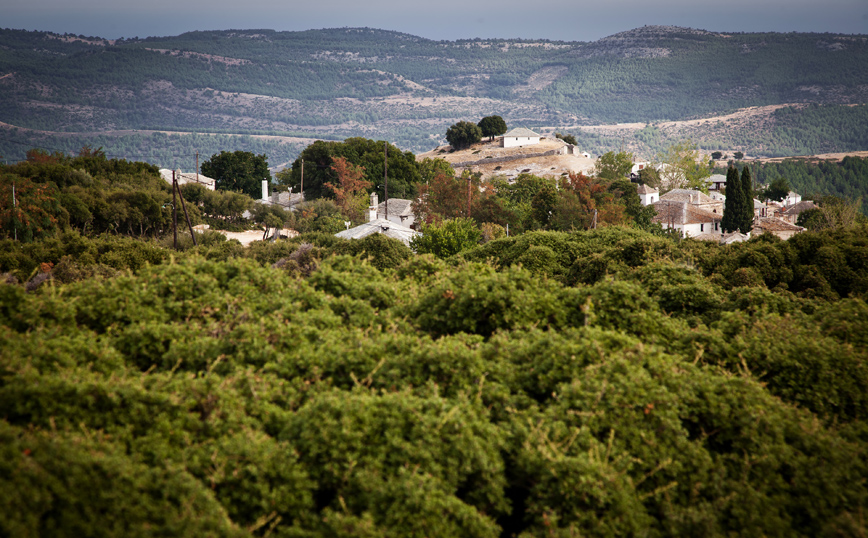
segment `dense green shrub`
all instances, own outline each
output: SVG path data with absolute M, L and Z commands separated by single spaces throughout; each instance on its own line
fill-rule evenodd
M 219 240 L 174 255 L 153 243 L 112 236 L 89 239 L 74 231 L 3 252 L 27 268 L 55 260 L 53 278 L 29 293 L 23 285 L 0 283 L 0 486 L 0 534 L 37 536 L 69 534 L 287 536 L 684 536 L 821 536 L 865 534 L 867 452 L 868 306 L 844 286 L 864 278 L 863 244 L 857 234 L 817 234 L 792 244 L 758 239 L 734 248 L 657 238 L 627 228 L 568 234 L 541 233 L 495 240 L 466 254 L 478 261 L 410 255 L 390 241 L 372 240 L 377 256 L 333 254 L 348 243 L 326 234 L 247 247 Z M 561 282 L 579 260 L 593 260 L 604 268 L 591 284 Z M 733 285 L 737 272 L 748 273 L 750 286 Z M 105 256 L 123 263 L 120 270 L 100 264 Z M 836 250 L 826 258 L 813 256 L 827 246 Z M 517 263 L 527 251 L 547 254 Z M 805 284 L 811 275 L 827 287 Z

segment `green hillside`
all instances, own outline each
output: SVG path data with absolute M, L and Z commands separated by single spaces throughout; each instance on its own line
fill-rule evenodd
M 868 37 L 825 34 L 720 34 L 682 28 L 650 26 L 625 32 L 591 43 L 536 40 L 480 40 L 434 41 L 400 33 L 364 28 L 351 28 L 287 32 L 264 30 L 192 32 L 176 36 L 108 41 L 97 38 L 0 29 L 0 121 L 22 128 L 76 133 L 120 129 L 146 129 L 243 134 L 293 134 L 342 139 L 352 136 L 388 139 L 413 152 L 432 148 L 452 122 L 499 114 L 511 125 L 576 125 L 619 122 L 656 122 L 712 115 L 750 106 L 790 103 L 837 105 L 864 104 L 868 99 Z M 846 149 L 864 149 L 862 138 L 841 136 Z M 790 143 L 783 154 L 812 149 L 816 144 Z M 827 126 L 822 118 L 812 118 L 812 129 Z M 773 136 L 799 135 L 797 129 Z M 843 108 L 843 116 L 860 113 Z

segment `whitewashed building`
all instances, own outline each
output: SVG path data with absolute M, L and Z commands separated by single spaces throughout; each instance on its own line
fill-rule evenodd
M 639 196 L 641 202 L 643 206 L 647 206 L 655 203 L 659 201 L 660 197 L 659 191 L 657 188 L 651 187 L 643 184 L 639 184 L 637 188 L 637 192 Z
M 658 213 L 651 221 L 660 224 L 663 228 L 679 230 L 685 237 L 695 237 L 710 233 L 719 235 L 721 231 L 720 224 L 722 214 L 714 213 L 689 202 L 668 200 L 662 200 L 652 205 Z
M 503 135 L 502 142 L 504 148 L 539 144 L 541 135 L 527 128 L 514 128 Z
M 801 195 L 794 191 L 790 191 L 787 196 L 783 201 L 783 204 L 788 207 L 796 205 L 802 201 Z

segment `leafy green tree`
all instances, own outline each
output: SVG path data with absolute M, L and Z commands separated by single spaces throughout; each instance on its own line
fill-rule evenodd
M 736 160 L 740 160 L 744 158 L 744 153 L 740 151 L 738 151 L 733 153 L 733 155 Z
M 610 151 L 600 156 L 595 165 L 593 175 L 602 179 L 611 180 L 615 180 L 624 178 L 628 176 L 632 169 L 634 157 L 631 153 Z
M 443 159 L 435 158 L 426 158 L 416 164 L 421 177 L 421 182 L 424 183 L 428 182 L 434 178 L 439 173 L 451 177 L 457 176 L 456 175 L 455 171 L 449 162 Z
M 712 171 L 707 162 L 703 162 L 701 154 L 696 144 L 691 141 L 687 140 L 672 145 L 657 155 L 656 159 L 662 165 L 659 169 L 663 187 L 667 189 L 683 188 L 699 190 L 708 193 L 708 186 L 705 180 L 710 176 Z
M 536 193 L 531 201 L 532 213 L 533 218 L 539 226 L 544 228 L 549 226 L 559 199 L 558 191 L 553 183 L 547 181 Z
M 723 153 L 719 151 L 715 151 L 711 153 L 711 158 L 715 160 L 719 160 L 723 157 Z
M 818 231 L 824 229 L 826 226 L 826 220 L 822 212 L 819 208 L 813 208 L 801 212 L 797 218 L 796 224 L 806 228 L 811 231 Z
M 652 224 L 651 220 L 656 216 L 656 211 L 653 206 L 643 206 L 639 197 L 637 190 L 636 185 L 627 179 L 620 179 L 609 184 L 608 191 L 615 194 L 618 201 L 625 207 L 625 213 L 633 219 L 633 223 L 638 227 L 642 229 L 646 229 L 650 228 Z
M 755 215 L 754 210 L 753 182 L 750 170 L 750 166 L 745 165 L 742 171 L 740 179 L 742 192 L 743 205 L 741 209 L 738 228 L 741 233 L 746 234 L 751 231 Z
M 790 191 L 792 190 L 788 180 L 783 177 L 779 177 L 772 180 L 766 188 L 764 192 L 764 197 L 769 200 L 780 201 L 787 197 Z
M 261 194 L 261 184 L 263 180 L 272 181 L 265 154 L 257 155 L 251 152 L 241 151 L 230 152 L 222 151 L 202 163 L 201 170 L 204 175 L 215 179 L 215 187 L 220 190 L 241 192 L 253 198 L 259 198 Z
M 482 235 L 473 219 L 462 217 L 442 221 L 438 223 L 434 222 L 421 225 L 421 235 L 417 236 L 411 241 L 410 246 L 417 254 L 432 254 L 439 258 L 444 259 L 476 246 L 480 242 Z
M 726 232 L 731 232 L 738 231 L 741 223 L 741 217 L 745 203 L 743 199 L 744 195 L 742 190 L 738 171 L 734 166 L 730 166 L 727 171 L 726 180 L 727 187 L 726 192 L 726 196 L 721 224 L 722 229 Z
M 321 197 L 333 198 L 333 192 L 324 185 L 328 183 L 337 184 L 338 178 L 332 167 L 333 159 L 337 157 L 343 158 L 350 164 L 364 168 L 364 179 L 372 184 L 369 191 L 377 187 L 382 199 L 384 172 L 384 151 L 388 151 L 388 168 L 389 196 L 412 199 L 416 197 L 418 185 L 423 181 L 413 152 L 403 151 L 391 144 L 386 145 L 383 141 L 377 141 L 359 137 L 352 137 L 342 142 L 330 141 L 316 141 L 305 148 L 291 166 L 277 174 L 278 181 L 286 188 L 292 188 L 293 192 L 300 192 L 302 185 L 302 160 L 305 199 L 309 201 Z
M 465 121 L 461 121 L 454 124 L 447 129 L 445 137 L 454 150 L 459 150 L 467 148 L 480 141 L 483 135 L 480 127 L 470 122 Z
M 565 135 L 560 133 L 555 133 L 555 137 L 562 140 L 568 144 L 575 145 L 573 146 L 578 145 L 578 143 L 574 135 L 568 134 Z
M 659 188 L 660 186 L 660 175 L 658 171 L 652 166 L 646 166 L 639 171 L 639 183 L 650 186 L 650 187 Z
M 502 135 L 507 132 L 507 125 L 501 116 L 497 115 L 483 117 L 477 125 L 481 130 L 482 136 L 489 137 L 491 141 L 496 136 Z

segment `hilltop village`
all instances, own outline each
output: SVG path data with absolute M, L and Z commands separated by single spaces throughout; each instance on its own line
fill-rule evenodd
M 635 222 L 682 237 L 728 244 L 766 233 L 785 240 L 807 229 L 798 223 L 801 213 L 808 210 L 819 210 L 819 206 L 791 190 L 767 192 L 767 186 L 751 184 L 747 195 L 751 205 L 749 226 L 723 228 L 728 176 L 712 172 L 714 163 L 702 162 L 700 152 L 689 146 L 677 147 L 677 163 L 634 161 L 632 155 L 622 152 L 593 157 L 579 148 L 569 136 L 543 136 L 527 128 L 520 127 L 470 143 L 460 149 L 447 144 L 415 156 L 415 162 L 428 168 L 428 176 L 415 199 L 387 195 L 382 184 L 367 197 L 367 210 L 359 211 L 361 192 L 356 192 L 355 217 L 346 212 L 347 222 L 358 224 L 336 234 L 339 238 L 359 238 L 379 232 L 407 243 L 418 236 L 424 224 L 456 217 L 474 217 L 479 227 L 496 236 L 532 229 L 586 229 Z M 293 211 L 303 202 L 300 165 L 298 184 L 286 191 L 269 193 L 269 182 L 263 181 L 262 194 L 256 202 Z M 182 182 L 197 181 L 213 189 L 213 180 L 200 176 L 195 180 L 179 173 Z M 584 203 L 563 200 L 564 196 L 579 194 L 585 188 Z M 299 232 L 286 229 L 271 232 L 291 236 Z M 255 231 L 246 236 L 247 241 L 258 239 Z M 516 215 L 522 208 L 531 215 Z M 623 206 L 620 211 L 611 211 L 617 205 Z M 243 241 L 244 236 L 228 233 Z M 170 171 L 162 170 L 165 178 Z

